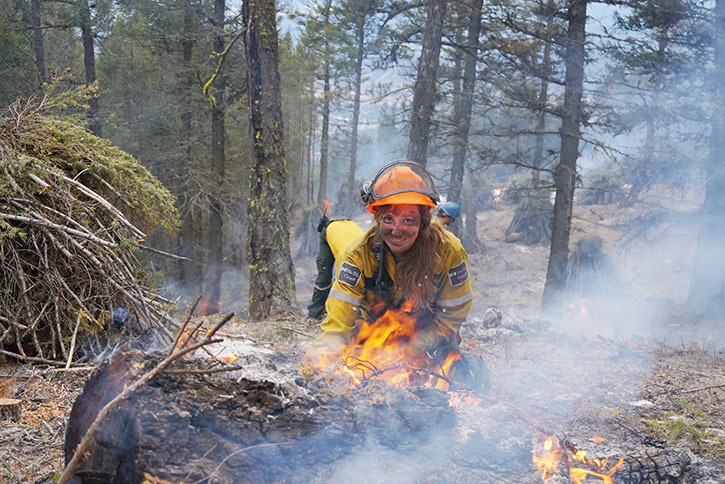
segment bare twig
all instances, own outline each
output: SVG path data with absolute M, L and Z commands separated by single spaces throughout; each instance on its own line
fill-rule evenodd
M 218 471 L 225 462 L 229 459 L 235 456 L 248 451 L 258 448 L 270 447 L 277 446 L 286 445 L 290 445 L 290 442 L 280 442 L 276 443 L 270 443 L 260 444 L 254 445 L 240 449 L 228 455 L 223 459 L 219 463 L 212 474 L 203 480 L 197 481 L 198 482 L 204 482 L 204 480 L 211 482 Z
M 194 303 L 192 307 L 189 312 L 188 316 L 184 323 L 179 329 L 177 333 L 176 337 L 172 345 L 170 346 L 168 354 L 170 354 L 177 349 L 178 344 L 185 331 L 185 330 L 192 318 L 196 308 L 203 296 L 199 296 Z
M 711 385 L 690 389 L 686 389 L 680 390 L 680 393 L 686 394 L 687 393 L 694 393 L 707 390 L 714 389 L 720 389 L 725 388 L 725 384 L 719 384 L 715 385 Z
M 170 258 L 177 260 L 183 260 L 187 261 L 192 260 L 186 257 L 177 255 L 144 245 L 140 244 L 137 247 L 143 250 L 158 254 Z
M 72 361 L 72 357 L 74 353 L 75 349 L 76 339 L 78 331 L 82 318 L 80 313 L 78 313 L 75 327 L 72 336 L 69 354 L 65 368 L 66 369 L 70 368 Z
M 301 331 L 296 329 L 287 327 L 283 327 L 282 329 L 305 336 L 312 339 L 316 337 L 306 332 Z
M 63 367 L 65 366 L 65 362 L 58 361 L 41 358 L 35 357 L 31 357 L 14 353 L 4 350 L 0 349 L 0 354 L 11 357 L 15 359 L 27 362 L 40 363 L 49 365 L 54 366 Z
M 230 366 L 228 367 L 224 367 L 205 369 L 168 369 L 163 372 L 166 374 L 210 374 L 226 372 L 240 370 L 244 368 L 241 366 Z

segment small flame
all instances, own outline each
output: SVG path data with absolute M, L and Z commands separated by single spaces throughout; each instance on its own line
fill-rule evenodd
M 532 459 L 537 468 L 542 474 L 542 479 L 546 480 L 554 474 L 559 463 L 564 453 L 556 436 L 549 436 L 540 444 L 535 448 L 535 452 Z
M 317 354 L 321 366 L 339 364 L 336 373 L 348 377 L 352 386 L 358 386 L 371 379 L 383 380 L 391 385 L 405 387 L 415 385 L 430 387 L 445 391 L 450 388 L 450 377 L 454 363 L 461 359 L 461 353 L 454 349 L 443 354 L 417 353 L 414 349 L 414 343 L 419 332 L 418 321 L 404 307 L 399 310 L 388 309 L 375 323 L 362 322 L 358 328 L 353 340 L 346 346 L 342 355 L 323 352 Z
M 567 317 L 578 317 L 589 318 L 590 313 L 588 300 L 586 299 L 582 299 L 576 303 L 571 303 L 567 305 L 564 314 Z
M 569 471 L 570 478 L 574 484 L 585 484 L 587 477 L 598 478 L 602 483 L 614 484 L 615 480 L 611 477 L 624 465 L 624 459 L 620 458 L 616 464 L 609 467 L 609 459 L 587 459 L 587 451 L 577 449 L 567 441 L 562 446 L 556 436 L 549 436 L 541 443 L 535 443 L 532 460 L 542 474 L 544 480 L 548 479 L 555 473 L 561 459 L 565 458 Z M 586 468 L 574 466 L 583 464 Z

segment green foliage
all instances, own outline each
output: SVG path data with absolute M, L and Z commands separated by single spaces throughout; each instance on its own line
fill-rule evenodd
M 681 405 L 681 412 L 668 412 L 659 418 L 643 419 L 642 421 L 650 432 L 657 438 L 672 443 L 683 444 L 691 448 L 719 457 L 725 457 L 725 437 L 714 433 L 710 429 L 712 425 L 708 423 L 706 413 L 694 403 L 683 397 L 680 401 Z
M 21 110 L 18 102 L 9 113 L 0 117 L 0 132 L 6 155 L 3 160 L 6 177 L 8 173 L 16 180 L 22 180 L 31 160 L 49 169 L 78 179 L 101 195 L 117 202 L 120 209 L 144 230 L 150 230 L 159 225 L 172 232 L 178 225 L 174 199 L 165 187 L 144 167 L 130 155 L 112 145 L 108 140 L 94 136 L 72 118 L 63 120 L 43 113 L 82 106 L 89 93 L 85 88 L 71 92 L 64 91 L 44 105 L 34 106 L 30 103 Z M 0 190 L 13 184 L 9 179 L 0 180 Z M 0 196 L 9 196 L 8 192 L 2 190 Z
M 627 195 L 623 186 L 621 168 L 615 164 L 602 164 L 591 170 L 584 177 L 584 183 L 580 190 L 582 204 L 586 205 L 601 204 L 610 204 L 623 203 Z
M 2 61 L 0 65 L 0 106 L 7 106 L 19 95 L 29 96 L 33 90 L 33 86 L 37 86 L 38 82 L 35 72 L 35 67 L 31 57 L 26 55 L 18 46 L 23 45 L 25 41 L 21 32 L 13 29 L 8 18 L 0 15 L 0 57 Z

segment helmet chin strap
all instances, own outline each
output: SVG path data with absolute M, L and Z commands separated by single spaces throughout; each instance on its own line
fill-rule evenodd
M 382 239 L 378 240 L 375 240 L 371 249 L 378 264 L 378 269 L 376 272 L 374 282 L 375 285 L 374 292 L 382 298 L 388 308 L 393 308 L 397 307 L 392 302 L 392 280 L 385 267 L 385 262 L 386 254 L 389 250 L 386 243 Z

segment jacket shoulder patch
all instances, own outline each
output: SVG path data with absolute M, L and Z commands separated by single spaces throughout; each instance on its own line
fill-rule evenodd
M 359 268 L 354 265 L 347 262 L 343 262 L 338 273 L 338 281 L 343 284 L 353 287 L 357 285 L 358 281 L 360 280 L 361 272 Z
M 448 276 L 452 287 L 460 286 L 465 283 L 468 279 L 468 274 L 467 267 L 465 261 L 462 261 L 460 264 L 448 270 Z

